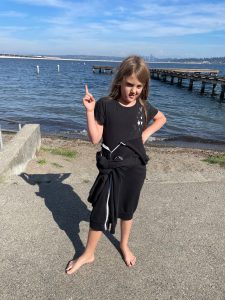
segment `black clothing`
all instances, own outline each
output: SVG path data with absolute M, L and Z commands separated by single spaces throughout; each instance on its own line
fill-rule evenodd
M 135 105 L 131 107 L 122 106 L 119 102 L 108 97 L 99 99 L 95 106 L 95 118 L 99 124 L 103 124 L 103 142 L 101 152 L 97 152 L 97 165 L 99 173 L 93 186 L 90 191 L 88 201 L 92 203 L 93 208 L 90 219 L 90 227 L 95 230 L 108 230 L 111 223 L 111 233 L 114 233 L 117 219 L 131 220 L 137 207 L 140 194 L 146 175 L 146 170 L 147 158 L 142 140 L 142 132 L 145 127 L 145 123 L 147 123 L 157 114 L 158 110 L 149 104 L 147 104 L 147 122 L 145 120 L 145 112 L 138 100 Z
M 108 230 L 111 224 L 110 232 L 114 235 L 117 221 L 117 217 L 124 213 L 120 207 L 120 193 L 122 192 L 121 187 L 123 187 L 122 183 L 124 182 L 123 178 L 126 178 L 127 168 L 130 169 L 136 168 L 147 164 L 148 158 L 145 152 L 141 138 L 137 138 L 126 142 L 126 143 L 121 142 L 113 154 L 103 143 L 101 152 L 97 152 L 96 158 L 99 171 L 99 173 L 90 192 L 88 200 L 94 206 L 90 218 L 90 228 L 97 230 Z M 136 183 L 126 187 L 126 198 L 127 196 L 127 188 L 131 194 L 135 194 L 135 199 L 139 198 L 139 194 L 143 184 L 144 176 L 137 176 L 136 172 L 131 172 L 129 175 L 129 180 Z M 123 219 L 132 219 L 133 212 L 136 208 L 131 205 L 132 203 L 129 198 L 129 204 L 132 215 L 124 216 Z M 138 185 L 140 188 L 136 189 Z M 138 191 L 138 197 L 136 196 Z
M 145 116 L 144 109 L 138 100 L 134 106 L 128 107 L 122 106 L 119 102 L 108 97 L 105 97 L 96 102 L 95 111 L 95 117 L 99 124 L 104 125 L 103 136 L 103 141 L 110 149 L 115 147 L 117 145 L 122 141 L 126 141 L 141 136 L 145 123 Z M 152 104 L 147 103 L 147 124 L 157 114 L 158 110 L 151 105 Z

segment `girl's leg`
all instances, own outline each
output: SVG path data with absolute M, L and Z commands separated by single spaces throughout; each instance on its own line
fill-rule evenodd
M 126 265 L 130 267 L 131 266 L 135 265 L 136 259 L 136 258 L 129 248 L 128 245 L 129 236 L 131 231 L 132 223 L 133 220 L 122 220 L 121 218 L 121 235 L 120 248 L 123 254 Z
M 70 261 L 66 269 L 66 273 L 69 274 L 71 274 L 75 272 L 83 265 L 87 263 L 91 263 L 94 262 L 94 255 L 97 244 L 101 237 L 102 233 L 102 231 L 98 231 L 92 230 L 90 227 L 89 231 L 87 243 L 86 247 L 84 252 L 78 259 Z

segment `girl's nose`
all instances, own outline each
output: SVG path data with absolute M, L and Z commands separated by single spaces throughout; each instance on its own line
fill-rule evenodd
M 136 90 L 133 86 L 131 89 L 131 93 L 136 94 Z

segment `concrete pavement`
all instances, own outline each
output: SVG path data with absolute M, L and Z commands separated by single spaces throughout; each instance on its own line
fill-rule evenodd
M 11 176 L 7 181 L 0 183 L 0 217 L 1 249 L 0 300 L 17 299 L 63 299 L 68 300 L 83 299 L 157 299 L 162 300 L 172 299 L 221 300 L 225 299 L 225 178 L 203 178 L 195 173 L 182 176 L 181 172 L 173 175 L 172 180 L 159 178 L 149 175 L 144 186 L 139 206 L 135 216 L 133 229 L 130 242 L 130 246 L 137 257 L 137 265 L 132 268 L 127 268 L 118 252 L 119 228 L 118 223 L 115 236 L 104 235 L 99 243 L 94 264 L 84 266 L 75 274 L 71 276 L 66 275 L 64 271 L 67 263 L 75 254 L 79 255 L 85 246 L 88 229 L 88 220 L 91 208 L 86 199 L 92 182 L 79 181 L 75 173 L 51 174 L 34 175 L 23 173 L 22 176 Z

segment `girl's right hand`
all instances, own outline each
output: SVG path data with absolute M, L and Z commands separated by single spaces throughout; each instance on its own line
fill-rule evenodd
M 88 87 L 89 86 L 85 85 L 85 91 L 86 93 L 84 97 L 83 98 L 83 103 L 87 111 L 90 112 L 94 111 L 95 105 L 95 100 L 92 94 L 90 92 L 89 94 Z

